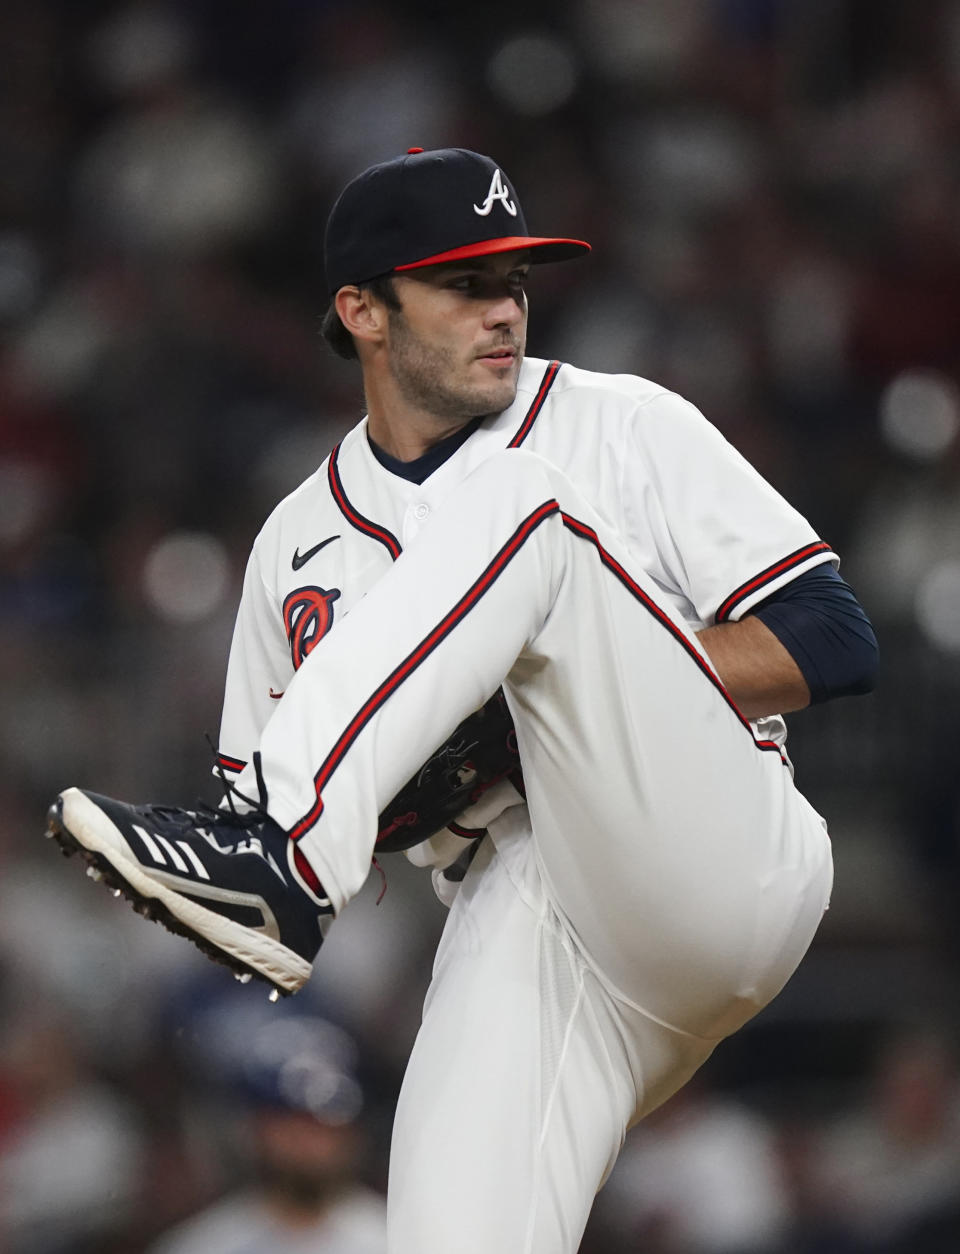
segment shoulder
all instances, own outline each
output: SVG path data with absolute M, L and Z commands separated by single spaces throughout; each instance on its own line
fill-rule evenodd
M 549 406 L 559 412 L 575 406 L 583 413 L 585 408 L 607 415 L 618 414 L 631 417 L 636 415 L 667 416 L 688 412 L 699 413 L 693 405 L 661 384 L 638 375 L 625 373 L 614 374 L 588 370 L 565 362 L 550 362 L 536 358 L 525 361 L 520 385 L 528 394 L 534 394 L 537 384 L 543 382 L 551 367 L 556 367 L 553 379 L 549 381 Z
M 614 374 L 588 370 L 568 363 L 562 363 L 557 378 L 556 387 L 558 395 L 575 395 L 585 398 L 593 396 L 631 407 L 646 404 L 653 400 L 673 395 L 666 388 L 656 382 L 637 375 L 625 373 Z
M 602 434 L 604 443 L 621 446 L 637 442 L 653 455 L 662 444 L 671 445 L 676 438 L 684 442 L 699 430 L 714 430 L 694 405 L 657 382 L 632 374 L 611 374 L 587 370 L 565 363 L 528 359 L 524 364 L 518 396 L 521 413 L 525 414 L 520 431 L 522 438 L 532 435 L 535 442 L 556 438 L 581 439 L 586 433 Z
M 279 501 L 269 514 L 261 529 L 261 534 L 281 526 L 285 520 L 291 516 L 295 516 L 309 508 L 317 495 L 326 491 L 327 469 L 330 458 L 328 454 L 320 466 L 292 491 Z
M 330 488 L 330 464 L 335 453 L 339 461 L 354 454 L 355 448 L 362 437 L 361 424 L 351 430 L 311 474 L 277 503 L 266 518 L 254 543 L 254 553 L 271 551 L 292 535 L 299 536 L 305 524 L 321 525 L 327 512 L 335 520 L 338 510 Z

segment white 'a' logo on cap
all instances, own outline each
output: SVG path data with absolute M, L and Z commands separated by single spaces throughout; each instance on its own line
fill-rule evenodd
M 500 201 L 508 213 L 512 216 L 517 216 L 517 209 L 515 203 L 510 200 L 507 188 L 504 184 L 500 169 L 496 168 L 485 200 L 482 207 L 474 204 L 473 209 L 479 216 L 486 216 L 490 214 L 495 201 Z

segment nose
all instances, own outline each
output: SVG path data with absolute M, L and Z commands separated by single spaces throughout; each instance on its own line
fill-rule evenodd
M 487 329 L 494 329 L 499 326 L 508 326 L 512 327 L 523 321 L 526 313 L 525 301 L 523 296 L 518 297 L 515 293 L 505 291 L 499 298 L 491 302 L 485 313 L 484 324 Z

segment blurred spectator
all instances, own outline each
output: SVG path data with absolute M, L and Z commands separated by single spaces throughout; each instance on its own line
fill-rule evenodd
M 151 1254 L 357 1254 L 386 1254 L 386 1212 L 383 1197 L 359 1181 L 364 1152 L 360 1120 L 364 1100 L 357 1074 L 357 1048 L 345 1032 L 315 1015 L 291 1014 L 247 1000 L 230 1004 L 220 1000 L 198 1019 L 193 1039 L 194 1066 L 223 1092 L 225 1105 L 220 1117 L 227 1136 L 222 1143 L 228 1166 L 243 1182 L 232 1192 L 151 1245 Z
M 428 148 L 443 146 L 459 105 L 455 79 L 450 70 L 450 58 L 435 51 L 430 25 L 412 27 L 403 20 L 402 6 L 357 1 L 351 4 L 331 5 L 319 21 L 311 58 L 304 60 L 302 79 L 291 98 L 285 129 L 312 175 L 335 186 L 369 164 L 386 159 L 414 144 Z
M 7 1028 L 0 1058 L 1 1085 L 11 1096 L 13 1110 L 0 1151 L 0 1246 L 6 1254 L 103 1254 L 126 1229 L 139 1196 L 143 1140 L 131 1104 L 95 1078 L 80 1040 L 67 1023 L 41 1008 Z
M 839 867 L 832 909 L 799 983 L 778 1004 L 783 1040 L 823 1039 L 809 1083 L 826 1106 L 851 1079 L 850 1036 L 956 1000 L 960 989 L 960 793 L 955 766 L 960 683 L 960 235 L 959 231 L 960 5 L 957 0 L 643 0 L 491 0 L 481 9 L 416 0 L 278 0 L 254 6 L 223 0 L 38 0 L 1 6 L 0 154 L 0 684 L 0 971 L 17 972 L 5 996 L 0 1084 L 0 1251 L 5 1254 L 139 1254 L 158 1226 L 207 1200 L 239 1166 L 228 1154 L 197 1160 L 198 1070 L 178 1071 L 154 1040 L 159 991 L 187 985 L 203 960 L 126 915 L 109 918 L 37 840 L 46 803 L 66 782 L 184 802 L 207 783 L 203 730 L 215 731 L 234 606 L 248 546 L 269 508 L 317 465 L 362 408 L 352 370 L 322 349 L 322 227 L 332 192 L 361 167 L 414 145 L 489 149 L 523 186 L 532 229 L 560 204 L 572 234 L 595 243 L 593 258 L 575 274 L 536 277 L 537 342 L 586 368 L 635 370 L 688 394 L 832 543 L 881 636 L 882 682 L 872 698 L 792 718 L 791 748 L 804 791 L 829 818 Z M 911 1214 L 903 1194 L 948 1205 L 956 1078 L 945 1056 L 917 1043 L 885 1058 L 871 1101 L 831 1131 L 830 1159 L 847 1200 L 824 1195 L 814 1134 L 788 1138 L 806 1173 L 786 1247 L 772 1234 L 763 1254 L 847 1254 L 884 1233 L 841 1231 L 850 1207 L 904 1208 L 895 1254 L 957 1254 L 960 1222 Z M 597 1209 L 623 1205 L 598 1254 L 636 1249 L 632 1219 L 645 1215 L 648 1254 L 668 1235 L 630 1200 L 678 1209 L 666 1163 L 688 1184 L 676 1240 L 692 1241 L 718 1196 L 726 1208 L 716 1231 L 777 1231 L 784 1201 L 765 1120 L 709 1093 L 635 1133 Z M 349 1005 L 351 1032 L 384 1054 L 377 1137 L 386 1143 L 390 1090 L 415 1029 L 441 913 L 426 878 L 390 861 L 385 905 L 354 902 L 327 942 L 316 976 Z M 742 1038 L 789 1113 L 800 1103 L 797 1052 L 760 1053 L 759 1034 Z M 297 1153 L 322 1159 L 309 1137 L 349 1143 L 359 1123 L 330 1132 L 314 1120 Z M 268 1211 L 262 1179 L 245 1193 L 250 1237 Z M 291 1230 L 279 1225 L 257 1250 L 281 1249 Z
M 704 1079 L 697 1079 L 631 1132 L 621 1156 L 596 1205 L 597 1218 L 620 1249 L 642 1251 L 646 1254 L 766 1254 L 775 1249 L 788 1217 L 787 1196 L 779 1170 L 773 1129 L 764 1118 L 737 1101 L 711 1092 Z
M 939 1228 L 952 1234 L 955 1250 L 960 1242 L 960 1076 L 953 1051 L 944 1036 L 932 1031 L 901 1035 L 881 1052 L 863 1104 L 837 1119 L 824 1139 L 820 1154 L 821 1189 L 838 1219 L 871 1250 L 908 1250 L 926 1254 L 929 1247 L 920 1232 L 932 1233 Z
M 191 70 L 196 54 L 193 31 L 169 6 L 135 3 L 118 9 L 88 40 L 86 61 L 94 84 L 125 103 L 78 164 L 79 216 L 91 241 L 101 248 L 127 253 L 196 255 L 225 247 L 263 228 L 275 206 L 275 199 L 283 186 L 264 135 L 245 117 L 238 102 L 217 100 L 207 83 L 194 84 Z

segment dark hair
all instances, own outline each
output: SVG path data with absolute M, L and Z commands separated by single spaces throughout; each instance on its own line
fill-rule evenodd
M 346 360 L 356 360 L 358 356 L 353 337 L 342 323 L 332 298 L 321 322 L 321 336 L 336 355 Z M 400 311 L 402 307 L 394 288 L 392 274 L 381 275 L 357 285 L 361 291 L 366 291 L 392 311 Z

